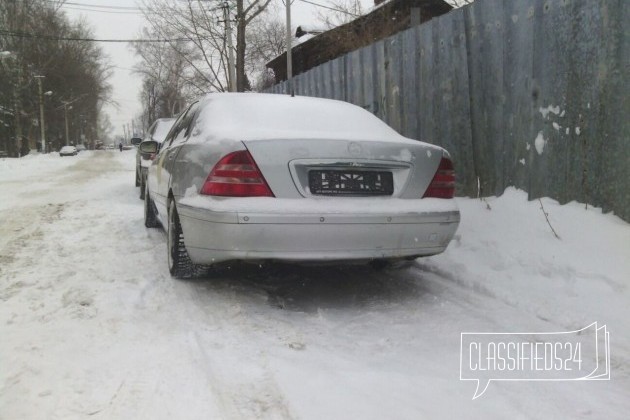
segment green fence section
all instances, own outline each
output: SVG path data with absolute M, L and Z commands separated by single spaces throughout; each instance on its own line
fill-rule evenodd
M 630 60 L 629 56 L 630 0 L 477 0 L 472 4 L 317 67 L 293 78 L 296 94 L 344 100 L 366 108 L 406 136 L 441 145 L 451 152 L 456 165 L 459 195 L 500 195 L 508 185 L 527 190 L 531 199 L 546 195 L 563 202 L 575 200 L 591 203 L 630 221 Z M 287 93 L 285 82 L 268 89 L 274 93 Z

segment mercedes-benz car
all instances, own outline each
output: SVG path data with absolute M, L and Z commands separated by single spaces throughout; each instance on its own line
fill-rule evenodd
M 345 102 L 325 99 L 249 93 L 231 94 L 210 94 L 189 106 L 178 118 L 149 169 L 145 189 L 144 218 L 146 227 L 163 226 L 167 233 L 169 271 L 175 277 L 187 277 L 197 273 L 199 267 L 237 260 L 246 261 L 275 260 L 301 262 L 386 262 L 432 255 L 443 252 L 453 237 L 460 221 L 460 215 L 454 198 L 455 176 L 449 153 L 441 147 L 403 137 L 368 111 Z

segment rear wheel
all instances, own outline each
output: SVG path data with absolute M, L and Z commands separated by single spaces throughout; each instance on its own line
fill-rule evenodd
M 168 261 L 170 274 L 176 278 L 189 278 L 198 275 L 201 267 L 193 263 L 190 259 L 185 246 L 184 238 L 174 200 L 171 200 L 169 204 L 168 219 Z M 147 196 L 145 202 L 150 198 Z
M 159 226 L 159 222 L 157 219 L 157 213 L 155 207 L 155 205 L 148 192 L 148 188 L 145 184 L 146 193 L 145 191 L 144 210 L 144 219 L 145 227 L 150 228 L 154 228 Z

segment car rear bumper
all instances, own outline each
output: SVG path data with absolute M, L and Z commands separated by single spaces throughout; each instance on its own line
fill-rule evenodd
M 256 210 L 250 205 L 242 206 L 235 211 L 228 211 L 221 201 L 214 202 L 210 198 L 204 206 L 191 205 L 184 200 L 177 205 L 187 250 L 194 263 L 209 264 L 232 260 L 340 261 L 363 260 L 386 258 L 390 259 L 433 255 L 444 251 L 459 225 L 460 215 L 454 200 L 405 200 L 405 206 L 397 206 L 401 200 L 392 200 L 392 205 L 387 205 L 383 200 L 370 207 L 370 199 L 359 202 L 341 198 L 329 201 L 323 205 L 314 205 L 307 200 L 302 200 L 303 210 L 295 205 L 295 200 L 289 200 L 290 204 L 283 206 L 285 200 L 276 199 L 277 207 L 275 211 L 262 205 L 262 210 Z

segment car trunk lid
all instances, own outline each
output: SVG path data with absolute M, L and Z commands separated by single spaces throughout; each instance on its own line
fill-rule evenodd
M 342 196 L 346 197 L 379 195 L 401 198 L 417 198 L 421 197 L 434 176 L 444 152 L 441 148 L 422 142 L 404 139 L 400 141 L 369 141 L 318 139 L 268 139 L 243 141 L 276 197 L 287 198 L 309 197 L 315 195 Z

